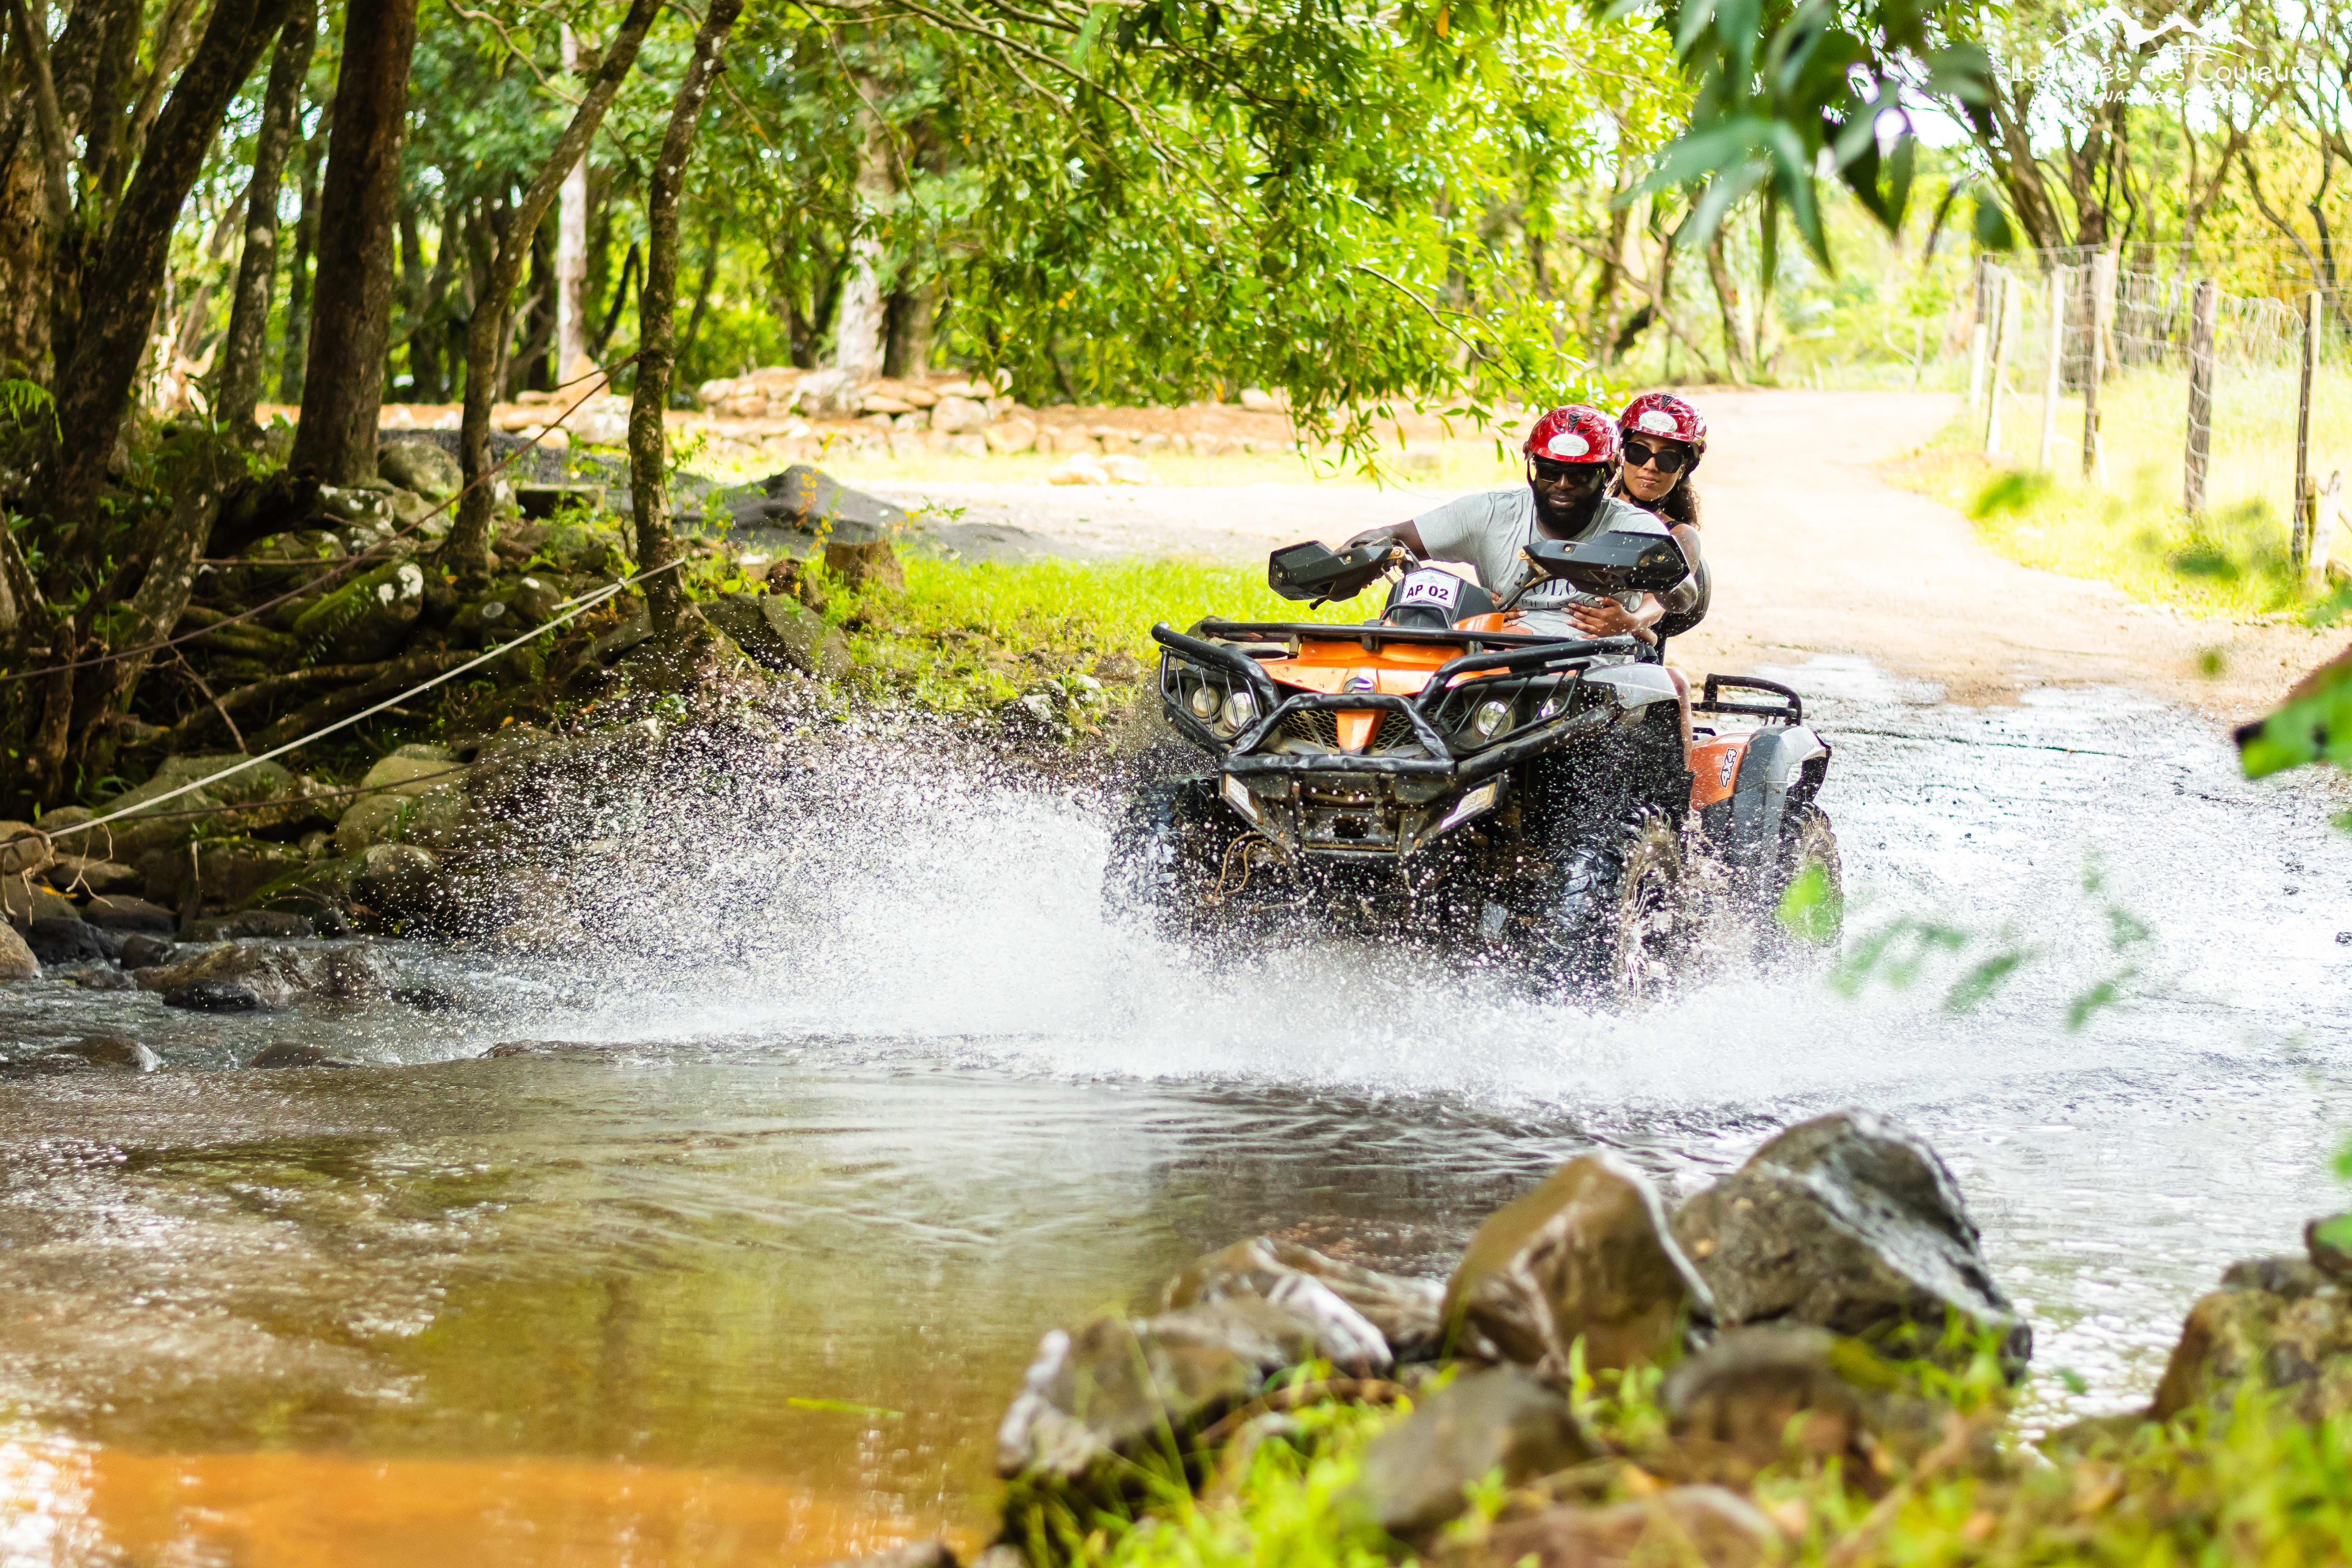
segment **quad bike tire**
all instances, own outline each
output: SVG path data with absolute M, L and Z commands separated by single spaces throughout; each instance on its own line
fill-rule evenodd
M 1641 1005 L 1658 1000 L 1667 993 L 1684 960 L 1685 925 L 1682 910 L 1686 868 L 1680 835 L 1655 813 L 1645 812 L 1603 829 L 1571 847 L 1564 858 L 1555 894 L 1537 921 L 1542 968 L 1549 977 L 1616 1005 Z
M 1129 798 L 1114 826 L 1104 882 L 1105 909 L 1112 917 L 1132 919 L 1163 940 L 1183 941 L 1207 934 L 1217 923 L 1213 900 L 1226 849 L 1242 832 L 1202 780 L 1182 779 L 1149 784 Z
M 1810 803 L 1790 811 L 1783 823 L 1778 852 L 1763 882 L 1761 910 L 1769 955 L 1780 960 L 1803 962 L 1835 952 L 1841 940 L 1843 897 L 1840 852 L 1830 818 L 1820 807 Z M 1816 869 L 1821 873 L 1822 899 L 1801 910 L 1784 909 L 1790 892 Z

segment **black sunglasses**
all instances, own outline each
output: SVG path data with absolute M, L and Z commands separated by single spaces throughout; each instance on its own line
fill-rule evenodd
M 1681 472 L 1689 461 L 1688 452 L 1651 447 L 1630 440 L 1623 446 L 1623 463 L 1627 468 L 1654 467 L 1663 473 L 1670 475 Z
M 1573 483 L 1588 487 L 1605 477 L 1605 466 L 1598 464 L 1569 464 L 1533 457 L 1531 463 L 1535 480 L 1548 486 Z

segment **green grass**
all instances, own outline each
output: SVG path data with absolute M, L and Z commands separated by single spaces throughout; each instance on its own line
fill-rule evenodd
M 2081 400 L 2062 399 L 2052 469 L 2040 468 L 2040 408 L 2034 398 L 2004 397 L 2003 458 L 1982 457 L 1983 416 L 1962 415 L 1917 456 L 1890 467 L 1897 481 L 1944 500 L 1970 517 L 1987 545 L 2021 564 L 2113 584 L 2144 603 L 2178 605 L 2201 616 L 2239 618 L 2287 613 L 2326 625 L 2352 609 L 2352 595 L 2309 594 L 2292 567 L 2290 542 L 2295 402 L 2292 379 L 2281 372 L 2227 370 L 2217 379 L 2205 513 L 2193 519 L 2183 509 L 2182 471 L 2186 407 L 2185 384 L 2176 372 L 2151 369 L 2126 374 L 2102 390 L 2102 423 L 2108 481 L 2103 488 L 2080 479 Z M 2313 466 L 2322 474 L 2352 457 L 2352 414 L 2328 395 L 2315 405 Z
M 1836 1459 L 1792 1458 L 1757 1476 L 1746 1490 L 1785 1537 L 1783 1563 L 2040 1568 L 2058 1564 L 2325 1564 L 2352 1556 L 2352 1418 L 2297 1424 L 2252 1394 L 2219 1416 L 2186 1416 L 2168 1426 L 2126 1424 L 2042 1453 L 2003 1421 L 2003 1401 L 1979 1368 L 1912 1384 L 1948 1408 L 1943 1437 L 1923 1455 L 1850 1475 Z M 1366 1444 L 1408 1413 L 1327 1405 L 1297 1411 L 1292 1432 L 1210 1458 L 1199 1496 L 1163 1482 L 1141 1510 L 1108 1510 L 1056 1521 L 1057 1558 L 1082 1568 L 1365 1568 L 1396 1561 L 1386 1541 L 1348 1506 Z M 1672 1483 L 1655 1373 L 1642 1368 L 1623 1382 L 1580 1385 L 1576 1402 L 1588 1426 L 1623 1458 L 1580 1468 L 1576 1501 L 1596 1507 L 1648 1498 Z M 1471 1512 L 1447 1533 L 1471 1548 L 1495 1517 L 1543 1506 L 1537 1494 L 1513 1495 L 1493 1476 L 1469 1489 Z M 1655 1526 L 1632 1561 L 1689 1562 L 1670 1526 Z
M 1112 682 L 1139 680 L 1158 660 L 1149 628 L 1163 619 L 1181 629 L 1208 613 L 1234 618 L 1303 618 L 1304 606 L 1283 602 L 1266 587 L 1263 569 L 1174 560 L 1126 559 L 1104 563 L 1050 561 L 1022 565 L 961 564 L 908 557 L 904 591 L 877 587 L 853 594 L 829 583 L 826 616 L 848 635 L 858 683 L 870 691 L 949 710 L 997 706 L 1045 679 L 1080 672 Z

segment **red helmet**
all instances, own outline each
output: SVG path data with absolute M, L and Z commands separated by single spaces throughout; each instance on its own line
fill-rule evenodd
M 1619 456 L 1618 429 L 1601 411 L 1588 405 L 1575 405 L 1553 409 L 1536 422 L 1522 448 L 1528 457 L 1571 464 L 1612 464 Z
M 1652 393 L 1640 395 L 1627 405 L 1617 423 L 1622 437 L 1643 435 L 1675 440 L 1689 447 L 1695 459 L 1706 451 L 1706 426 L 1703 416 L 1692 404 L 1670 393 Z

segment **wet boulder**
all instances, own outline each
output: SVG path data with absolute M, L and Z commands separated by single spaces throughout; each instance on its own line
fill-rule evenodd
M 1871 1113 L 1855 1110 L 1790 1127 L 1763 1146 L 1738 1171 L 1691 1198 L 1675 1214 L 1674 1235 L 1707 1281 L 1724 1327 L 1774 1321 L 1807 1324 L 1872 1341 L 1895 1355 L 1922 1355 L 1935 1352 L 1950 1323 L 2000 1336 L 2002 1356 L 2019 1376 L 2031 1352 L 2031 1332 L 1993 1279 L 1955 1179 L 1934 1151 L 1910 1132 Z
M 45 874 L 51 886 L 63 892 L 79 890 L 99 896 L 133 892 L 140 887 L 142 874 L 131 867 L 95 857 L 70 853 L 58 854 Z
M 119 962 L 125 971 L 133 971 L 173 963 L 177 953 L 176 944 L 169 939 L 142 931 L 134 931 L 123 936 Z
M 1423 1539 L 1468 1510 L 1468 1491 L 1498 1472 L 1505 1484 L 1513 1487 L 1593 1458 L 1599 1451 L 1562 1394 L 1519 1367 L 1505 1366 L 1467 1373 L 1418 1403 L 1409 1416 L 1369 1444 L 1345 1505 L 1404 1542 Z
M 2304 1236 L 2308 1263 L 2315 1273 L 2333 1282 L 2352 1279 L 2352 1213 L 2312 1219 L 2305 1226 Z
M 384 659 L 397 650 L 422 615 L 425 603 L 425 569 L 413 561 L 392 561 L 357 576 L 328 594 L 297 618 L 292 632 L 322 664 L 367 663 Z
M 23 938 L 11 924 L 0 921 L 0 985 L 35 978 L 40 973 L 40 964 Z
M 2293 1258 L 2268 1258 L 2233 1265 L 2224 1277 L 2224 1287 L 2192 1304 L 2157 1390 L 2147 1417 L 2161 1423 L 2197 1407 L 2225 1415 L 2250 1386 L 2278 1395 L 2283 1410 L 2307 1423 L 2352 1414 L 2352 1298 L 2318 1268 Z
M 233 942 L 168 964 L 140 970 L 136 977 L 141 989 L 161 994 L 165 1005 L 209 1011 L 275 1011 L 313 999 L 360 999 L 390 995 L 398 986 L 397 973 L 389 959 L 368 944 L 326 950 L 300 948 L 276 942 Z
M 127 895 L 110 895 L 92 898 L 83 909 L 82 917 L 90 923 L 124 935 L 139 933 L 167 937 L 176 932 L 176 921 L 169 910 L 142 899 Z
M 92 926 L 75 916 L 36 919 L 28 923 L 24 941 L 43 966 L 111 963 L 119 954 L 119 942 L 100 928 Z
M 377 462 L 379 477 L 401 489 L 437 501 L 455 494 L 462 483 L 462 471 L 457 458 L 436 443 L 413 439 L 386 442 L 378 448 Z
M 847 644 L 839 631 L 793 599 L 775 595 L 735 594 L 708 603 L 702 606 L 706 618 L 757 663 L 768 668 L 827 679 L 839 679 L 852 668 Z
M 1868 1474 L 1881 1451 L 1916 1457 L 1940 1435 L 1943 1420 L 1936 1408 L 1906 1390 L 1895 1370 L 1862 1342 L 1805 1326 L 1766 1325 L 1729 1331 L 1669 1372 L 1660 1394 L 1674 1440 L 1676 1468 L 1683 1474 L 1744 1484 L 1767 1465 L 1841 1458 L 1851 1474 Z
M 1446 1335 L 1465 1354 L 1527 1366 L 1559 1383 L 1569 1378 L 1571 1346 L 1581 1338 L 1585 1365 L 1599 1370 L 1668 1361 L 1684 1348 L 1691 1323 L 1714 1315 L 1708 1288 L 1670 1233 L 1662 1199 L 1645 1177 L 1613 1155 L 1599 1154 L 1573 1160 L 1532 1191 L 1491 1215 L 1474 1237 L 1448 1285 L 1441 1311 Z
M 102 1070 L 143 1074 L 158 1070 L 162 1065 L 160 1056 L 144 1045 L 124 1036 L 91 1036 L 82 1037 L 53 1053 L 74 1056 Z
M 1784 1542 L 1769 1519 L 1749 1500 L 1720 1486 L 1685 1486 L 1670 1489 L 1653 1497 L 1601 1508 L 1559 1507 L 1496 1524 L 1481 1543 L 1444 1559 L 1451 1568 L 1610 1568 L 1630 1563 L 1674 1563 L 1679 1568 L 1750 1568 L 1784 1560 Z
M 0 820 L 0 877 L 25 878 L 41 873 L 49 867 L 54 857 L 53 844 L 47 836 L 29 823 Z
M 1169 1281 L 1163 1291 L 1162 1307 L 1173 1310 L 1204 1302 L 1243 1297 L 1276 1300 L 1297 1280 L 1314 1280 L 1376 1330 L 1394 1362 L 1433 1360 L 1438 1353 L 1443 1287 L 1436 1281 L 1390 1275 L 1335 1259 L 1300 1244 L 1265 1237 L 1241 1241 L 1200 1259 Z
M 1187 1435 L 1265 1392 L 1269 1375 L 1317 1359 L 1332 1359 L 1353 1372 L 1371 1369 L 1333 1352 L 1361 1347 L 1328 1343 L 1318 1323 L 1292 1310 L 1250 1297 L 1209 1302 L 1138 1321 L 1113 1316 L 1099 1317 L 1073 1334 L 1057 1329 L 1045 1336 L 998 1434 L 998 1468 L 1004 1477 L 1045 1484 L 1080 1479 L 1114 1455 L 1132 1455 L 1173 1435 Z
M 247 1064 L 250 1068 L 266 1069 L 293 1068 L 350 1068 L 362 1065 L 357 1061 L 333 1054 L 324 1047 L 306 1043 L 283 1042 L 265 1047 Z
M 47 921 L 77 921 L 79 917 L 72 902 L 47 887 L 21 879 L 0 879 L 0 911 L 4 911 L 7 921 L 21 931 L 27 931 L 36 924 Z
M 249 910 L 228 915 L 206 918 L 192 922 L 185 934 L 189 942 L 208 943 L 247 938 L 283 940 L 305 940 L 317 935 L 313 921 L 304 916 L 280 910 Z

